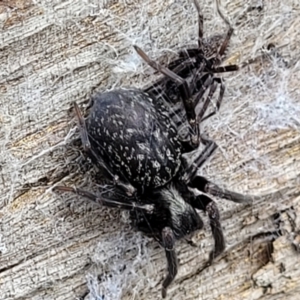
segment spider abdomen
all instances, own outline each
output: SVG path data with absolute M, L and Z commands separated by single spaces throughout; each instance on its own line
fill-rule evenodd
M 173 178 L 179 169 L 181 162 L 181 145 L 178 139 L 177 129 L 169 116 L 168 112 L 163 105 L 155 106 L 154 101 L 148 94 L 141 90 L 117 90 L 95 95 L 93 99 L 94 103 L 87 121 L 87 125 L 89 138 L 92 148 L 110 167 L 114 173 L 126 179 L 134 186 L 138 188 L 145 188 L 149 187 L 154 188 L 163 186 Z

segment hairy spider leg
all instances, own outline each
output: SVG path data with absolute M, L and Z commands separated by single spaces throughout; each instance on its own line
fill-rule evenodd
M 254 200 L 258 200 L 259 197 L 252 195 L 245 195 L 228 190 L 217 185 L 211 182 L 204 177 L 197 174 L 199 167 L 205 163 L 211 156 L 217 148 L 217 144 L 213 141 L 206 139 L 202 138 L 202 142 L 207 145 L 206 146 L 203 151 L 198 154 L 198 157 L 195 158 L 193 163 L 185 169 L 185 171 L 182 176 L 183 180 L 192 188 L 195 188 L 202 192 L 207 193 L 211 195 L 238 203 L 243 204 L 252 204 Z
M 212 98 L 217 88 L 217 81 L 212 78 L 212 83 L 209 84 L 209 91 L 207 96 L 205 100 L 203 101 L 201 109 L 197 116 L 197 124 L 199 124 L 203 121 L 203 117 L 206 112 L 208 107 L 211 102 L 212 104 Z M 199 94 L 198 96 L 197 94 L 195 101 L 195 105 L 197 105 L 200 99 L 203 98 L 203 95 Z M 223 96 L 223 92 L 220 92 L 220 94 L 219 98 Z M 220 101 L 218 98 L 218 102 Z M 204 86 L 205 88 L 205 83 Z
M 225 90 L 225 86 L 224 82 L 222 78 L 214 77 L 212 77 L 212 84 L 210 84 L 210 90 L 208 95 L 204 103 L 203 104 L 199 113 L 197 116 L 197 120 L 198 124 L 199 124 L 205 120 L 216 114 L 219 110 L 224 96 Z M 212 98 L 217 88 L 217 84 L 221 85 L 220 86 L 220 90 L 218 98 L 216 102 L 213 106 L 214 106 L 214 110 L 207 115 L 205 117 L 204 115 L 207 110 L 209 103 L 212 103 Z M 200 95 L 196 97 L 195 101 L 195 105 L 197 105 L 199 101 L 202 97 L 204 95 Z M 205 88 L 205 84 L 204 82 L 204 86 Z
M 216 0 L 216 4 L 217 10 L 219 15 L 229 28 L 222 44 L 218 51 L 216 58 L 212 58 L 213 62 L 211 69 L 212 73 L 220 73 L 236 71 L 241 69 L 253 63 L 255 63 L 260 59 L 266 57 L 266 55 L 264 54 L 258 56 L 252 59 L 250 59 L 238 65 L 237 64 L 224 66 L 215 66 L 221 64 L 222 60 L 222 56 L 224 56 L 225 52 L 227 49 L 234 30 L 229 20 L 225 16 L 222 12 L 220 8 L 220 0 Z M 197 11 L 200 5 L 196 5 Z M 200 13 L 198 10 L 198 14 Z M 196 2 L 196 0 L 193 1 Z M 198 49 L 201 50 L 203 49 Z
M 233 202 L 243 204 L 251 204 L 256 200 L 261 199 L 257 196 L 251 195 L 245 195 L 228 190 L 217 185 L 209 181 L 204 177 L 202 176 L 197 175 L 190 181 L 189 185 L 191 188 L 195 188 L 202 192 L 221 198 L 232 201 Z
M 198 49 L 202 51 L 203 47 L 203 23 L 204 19 L 202 14 L 201 11 L 199 3 L 195 0 L 193 0 L 193 2 L 196 8 L 198 15 Z
M 220 64 L 222 60 L 223 59 L 221 59 L 225 52 L 228 47 L 228 45 L 234 30 L 231 24 L 228 19 L 224 16 L 220 9 L 220 1 L 218 0 L 216 0 L 216 5 L 218 13 L 223 20 L 229 28 L 227 32 L 226 36 L 218 52 L 214 62 L 214 66 L 216 64 Z
M 163 288 L 162 289 L 162 297 L 165 298 L 167 293 L 167 288 L 172 282 L 176 276 L 178 269 L 178 263 L 177 256 L 175 250 L 175 242 L 176 240 L 173 232 L 171 228 L 169 227 L 165 227 L 162 231 L 162 244 L 165 249 L 166 257 L 167 259 L 168 273 L 162 284 Z
M 187 185 L 192 188 L 195 188 L 202 192 L 210 194 L 214 196 L 242 204 L 252 204 L 254 200 L 260 199 L 259 197 L 252 195 L 245 195 L 238 193 L 222 188 L 215 184 L 209 181 L 204 177 L 197 174 L 198 169 L 208 160 L 217 148 L 217 144 L 213 141 L 201 137 L 201 140 L 205 146 L 205 147 L 198 155 L 193 161 L 193 163 L 187 166 L 184 171 L 180 179 Z
M 213 82 L 214 77 L 210 74 L 207 74 L 206 79 L 204 82 L 201 86 L 198 92 L 195 97 L 194 102 L 194 107 L 196 110 L 196 108 L 203 96 L 207 89 L 208 88 L 210 87 Z M 198 114 L 198 118 L 199 120 L 199 116 Z
M 217 148 L 217 144 L 213 141 L 202 138 L 202 142 L 204 143 L 205 147 L 193 161 L 191 164 L 186 167 L 180 179 L 182 181 L 189 185 L 192 180 L 197 176 L 196 174 L 199 168 L 200 167 L 208 160 Z
M 204 211 L 208 214 L 210 225 L 214 241 L 214 248 L 210 253 L 208 262 L 205 267 L 211 265 L 214 259 L 222 253 L 225 249 L 225 240 L 222 229 L 220 221 L 220 214 L 216 204 L 211 198 L 206 195 L 202 194 L 190 198 L 191 205 L 195 208 Z M 224 189 L 221 188 L 210 182 L 203 177 L 199 176 L 196 176 L 194 181 L 188 186 L 194 187 L 201 191 L 206 192 L 218 197 L 224 198 L 231 201 L 243 204 L 251 204 L 254 199 L 260 198 L 256 196 L 247 196 Z
M 88 136 L 88 132 L 87 130 L 85 121 L 78 106 L 76 102 L 73 102 L 75 112 L 76 116 L 77 123 L 80 133 L 82 144 L 85 151 L 87 152 L 91 151 L 91 145 Z

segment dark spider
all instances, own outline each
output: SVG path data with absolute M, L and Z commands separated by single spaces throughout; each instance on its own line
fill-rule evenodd
M 171 111 L 170 116 L 180 130 L 188 118 L 190 129 L 195 134 L 189 135 L 190 141 L 184 145 L 188 147 L 184 149 L 187 151 L 197 148 L 199 144 L 200 134 L 198 125 L 202 122 L 215 114 L 219 109 L 223 99 L 225 87 L 223 78 L 213 74 L 236 71 L 244 67 L 257 61 L 266 55 L 262 55 L 237 65 L 220 66 L 225 56 L 230 39 L 233 33 L 233 29 L 228 19 L 224 16 L 219 7 L 219 0 L 216 0 L 218 14 L 229 27 L 228 32 L 224 35 L 215 35 L 208 38 L 203 38 L 203 17 L 197 0 L 192 0 L 198 12 L 198 47 L 181 50 L 178 54 L 179 57 L 173 61 L 165 68 L 150 59 L 139 47 L 135 46 L 137 53 L 154 69 L 165 75 L 165 77 L 143 90 L 158 101 L 162 98 L 163 103 L 170 103 L 173 105 L 168 107 Z M 219 95 L 213 110 L 206 115 L 207 109 L 212 99 L 219 84 L 220 90 Z M 181 136 L 180 139 L 182 143 L 186 139 Z M 204 99 L 204 95 L 208 91 L 208 95 Z M 186 98 L 186 102 L 181 100 Z
M 198 14 L 199 33 L 198 40 L 198 47 L 179 52 L 179 58 L 171 62 L 166 68 L 151 60 L 139 47 L 135 46 L 137 53 L 154 69 L 166 76 L 146 90 L 123 89 L 97 94 L 92 98 L 93 105 L 86 123 L 76 103 L 74 104 L 83 147 L 92 161 L 106 172 L 114 187 L 113 192 L 103 189 L 99 195 L 72 187 L 56 186 L 57 190 L 76 193 L 102 205 L 110 207 L 116 207 L 129 210 L 132 223 L 139 230 L 156 238 L 165 249 L 169 271 L 163 282 L 162 296 L 165 297 L 167 288 L 176 277 L 178 265 L 175 250 L 175 241 L 203 227 L 203 223 L 196 211 L 198 209 L 205 211 L 208 215 L 215 244 L 209 256 L 208 265 L 225 250 L 225 242 L 220 222 L 219 212 L 215 202 L 205 194 L 195 195 L 189 188 L 196 188 L 201 192 L 240 203 L 247 204 L 252 203 L 253 197 L 235 193 L 219 187 L 196 173 L 199 168 L 217 148 L 216 143 L 200 135 L 199 125 L 205 119 L 216 113 L 221 104 L 225 88 L 222 78 L 214 75 L 214 73 L 238 70 L 239 66 L 235 65 L 222 67 L 219 66 L 226 50 L 233 30 L 228 21 L 221 13 L 217 2 L 218 13 L 230 28 L 214 56 L 206 57 L 211 45 L 203 37 L 203 18 L 198 3 L 194 1 Z M 220 90 L 214 110 L 205 116 L 206 111 L 219 84 Z M 177 121 L 175 107 L 178 99 L 183 105 L 182 120 Z M 197 148 L 197 154 L 193 161 L 189 161 L 182 156 Z M 190 129 L 183 135 L 179 132 L 186 119 Z M 220 36 L 215 36 L 208 41 L 220 40 Z M 199 151 L 201 142 L 205 146 L 203 151 Z

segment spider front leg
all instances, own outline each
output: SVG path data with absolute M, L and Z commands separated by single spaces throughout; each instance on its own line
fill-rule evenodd
M 175 250 L 175 237 L 173 232 L 171 228 L 169 227 L 165 227 L 162 231 L 162 244 L 165 249 L 166 257 L 167 258 L 168 272 L 167 276 L 164 280 L 162 286 L 162 297 L 165 298 L 166 296 L 167 291 L 167 287 L 171 284 L 175 277 L 177 273 L 178 269 L 178 263 L 177 256 Z
M 265 54 L 261 55 L 237 65 L 238 64 L 223 66 L 217 66 L 220 65 L 222 61 L 222 57 L 223 57 L 227 49 L 234 30 L 231 24 L 221 11 L 220 8 L 220 0 L 216 0 L 216 4 L 217 10 L 219 15 L 227 25 L 229 28 L 226 35 L 224 40 L 217 53 L 217 55 L 209 60 L 211 64 L 211 69 L 210 71 L 214 73 L 219 73 L 237 71 L 251 64 L 256 63 L 259 59 L 264 58 L 265 58 Z
M 198 49 L 201 51 L 203 51 L 203 19 L 204 21 L 203 14 L 201 12 L 200 6 L 198 2 L 195 0 L 193 0 L 195 6 L 198 14 Z
M 229 28 L 227 32 L 226 36 L 218 52 L 215 60 L 215 64 L 220 64 L 221 62 L 221 58 L 224 54 L 227 49 L 228 45 L 234 30 L 228 19 L 224 16 L 220 9 L 220 1 L 218 0 L 216 0 L 216 4 L 218 13 L 223 20 L 227 25 Z
M 233 28 L 230 23 L 228 19 L 224 16 L 220 9 L 220 5 L 219 0 L 216 0 L 216 5 L 218 13 L 223 20 L 228 26 L 229 28 L 224 41 L 218 51 L 217 55 L 214 59 L 214 63 L 218 65 L 221 61 L 221 58 L 224 54 L 228 46 L 230 40 L 233 33 Z M 203 15 L 201 11 L 199 3 L 195 0 L 193 0 L 195 6 L 197 11 L 198 17 L 198 52 L 200 53 L 204 53 L 203 40 Z

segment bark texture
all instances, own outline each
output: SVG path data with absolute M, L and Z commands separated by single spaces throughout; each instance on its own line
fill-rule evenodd
M 74 100 L 84 109 L 93 90 L 103 91 L 121 86 L 143 87 L 159 76 L 136 55 L 131 45 L 138 44 L 152 57 L 166 63 L 178 48 L 197 43 L 197 15 L 191 1 L 160 0 L 84 1 L 9 0 L 0 2 L 0 152 L 0 299 L 88 299 L 160 299 L 162 280 L 166 271 L 165 252 L 153 241 L 132 230 L 125 215 L 117 210 L 102 208 L 76 196 L 55 194 L 50 190 L 55 184 L 76 185 L 89 190 L 97 189 L 94 171 L 84 164 L 72 107 Z M 212 159 L 200 172 L 216 183 L 238 192 L 263 196 L 249 208 L 217 198 L 227 244 L 226 252 L 210 267 L 202 270 L 212 246 L 211 234 L 208 226 L 194 235 L 195 248 L 181 241 L 176 245 L 180 262 L 179 273 L 168 292 L 169 299 L 299 299 L 300 285 L 299 249 L 300 237 L 300 96 L 299 88 L 300 6 L 297 0 L 267 1 L 221 0 L 222 10 L 230 19 L 235 30 L 228 56 L 228 63 L 243 61 L 258 55 L 263 47 L 271 43 L 276 46 L 278 54 L 237 72 L 226 75 L 226 91 L 222 108 L 216 117 L 209 119 L 201 129 L 218 143 L 219 149 Z M 210 1 L 200 1 L 205 20 L 205 36 L 226 32 L 226 26 L 217 14 L 215 4 Z

